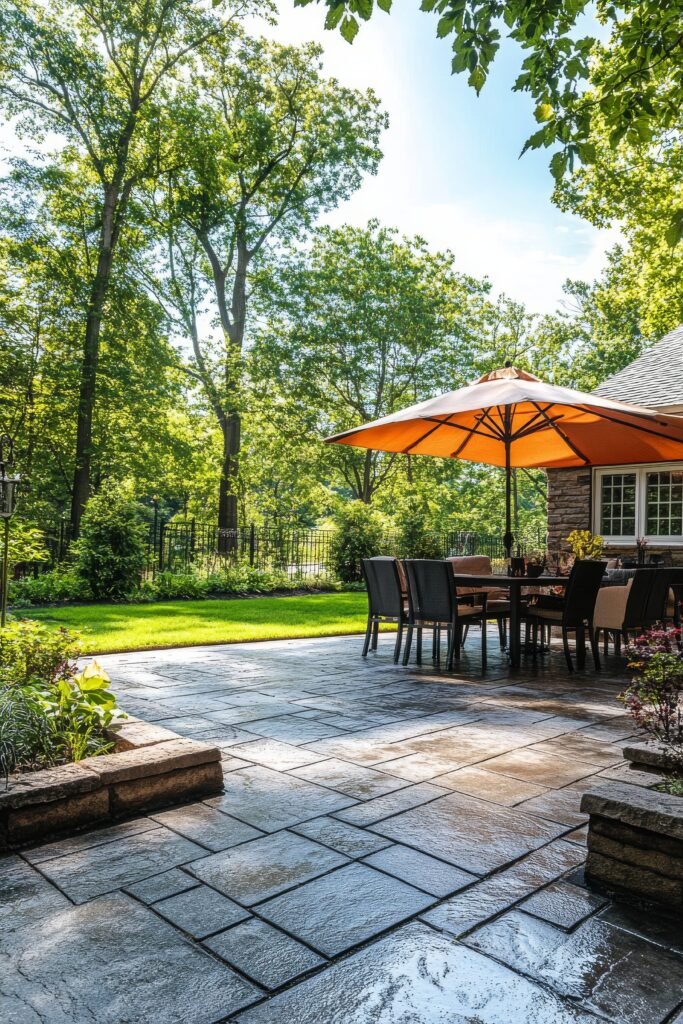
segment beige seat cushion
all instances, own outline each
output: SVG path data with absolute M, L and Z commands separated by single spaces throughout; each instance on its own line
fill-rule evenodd
M 625 586 L 609 587 L 602 587 L 598 594 L 595 606 L 593 621 L 595 629 L 622 630 L 628 598 L 632 583 L 630 579 Z

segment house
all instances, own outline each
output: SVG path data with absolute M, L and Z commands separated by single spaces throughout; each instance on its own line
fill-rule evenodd
M 683 563 L 683 462 L 641 465 L 621 465 L 588 469 L 548 470 L 548 545 L 551 552 L 566 548 L 566 537 L 574 529 L 588 529 L 604 537 L 606 549 L 615 554 L 634 555 L 637 538 L 644 537 L 648 540 L 648 551 L 670 553 L 674 563 Z M 683 415 L 683 325 L 670 333 L 626 367 L 603 382 L 594 392 L 602 397 L 644 406 L 659 411 Z

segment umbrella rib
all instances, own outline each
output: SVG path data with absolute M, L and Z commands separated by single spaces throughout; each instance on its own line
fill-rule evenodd
M 546 429 L 548 424 L 553 424 L 564 418 L 560 415 L 553 417 L 546 417 L 545 420 L 530 427 L 528 425 L 520 430 L 519 432 L 512 437 L 513 442 L 532 435 Z
M 672 440 L 667 435 L 653 429 L 608 415 L 603 411 L 594 409 L 589 406 L 577 406 L 577 408 L 601 417 L 611 422 L 642 432 L 650 434 L 665 440 Z M 667 427 L 668 423 L 661 423 L 662 426 Z M 638 414 L 643 418 L 642 414 Z
M 548 417 L 546 412 L 540 408 L 536 402 L 531 403 L 535 406 L 550 426 L 567 445 L 577 457 L 581 459 L 586 465 L 590 465 L 590 459 L 588 459 L 566 435 L 550 417 Z
M 469 433 L 477 434 L 487 439 L 498 439 L 498 435 L 491 432 L 492 431 L 485 432 L 474 427 L 466 427 L 461 424 L 442 420 L 435 421 L 433 417 L 423 417 L 424 420 L 428 422 L 437 422 L 437 425 L 442 426 L 444 425 L 448 427 Z
M 401 454 L 410 454 L 414 448 L 425 440 L 439 429 L 439 427 L 444 425 L 451 426 L 449 422 L 453 414 L 450 414 L 444 421 L 439 421 L 416 440 L 402 450 Z
M 490 436 L 494 436 L 499 440 L 505 441 L 505 431 L 493 418 L 490 413 L 490 408 L 486 408 L 482 412 L 480 419 L 481 421 L 486 420 L 487 424 L 494 433 Z M 500 407 L 497 407 L 498 411 L 501 416 L 501 421 L 503 418 Z
M 526 435 L 527 432 L 530 427 L 542 418 L 542 412 L 538 412 L 522 426 L 520 427 L 518 431 L 511 436 L 511 440 L 514 441 Z M 542 411 L 546 413 L 552 408 L 552 403 L 545 406 L 547 407 Z M 541 423 L 540 429 L 545 429 L 545 423 Z

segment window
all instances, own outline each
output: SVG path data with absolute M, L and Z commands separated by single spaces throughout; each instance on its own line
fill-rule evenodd
M 683 464 L 678 464 L 595 470 L 595 492 L 594 529 L 607 539 L 618 541 L 633 541 L 640 536 L 671 543 L 683 543 Z
M 669 472 L 648 472 L 646 476 L 647 481 L 646 488 L 646 534 L 653 536 L 680 536 L 683 532 L 683 472 Z
M 601 500 L 600 533 L 605 537 L 615 536 L 619 537 L 636 535 L 636 473 L 610 473 L 602 476 L 601 483 Z

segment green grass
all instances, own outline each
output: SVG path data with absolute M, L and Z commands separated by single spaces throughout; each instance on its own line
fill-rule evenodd
M 84 652 L 91 654 L 181 646 L 351 634 L 365 631 L 367 617 L 367 599 L 365 593 L 333 593 L 320 595 L 224 600 L 174 601 L 137 605 L 73 605 L 56 608 L 23 610 L 16 615 L 38 620 L 46 624 L 84 631 Z

